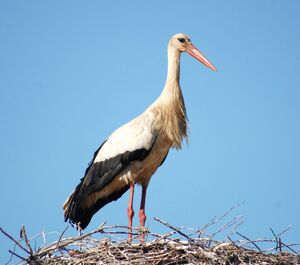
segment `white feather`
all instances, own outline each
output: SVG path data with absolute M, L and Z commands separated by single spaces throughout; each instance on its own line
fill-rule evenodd
M 152 113 L 144 113 L 133 120 L 125 124 L 112 133 L 100 150 L 95 159 L 94 162 L 100 162 L 114 157 L 127 151 L 132 151 L 144 148 L 149 150 L 153 144 L 158 133 L 156 129 L 155 130 L 153 115 Z

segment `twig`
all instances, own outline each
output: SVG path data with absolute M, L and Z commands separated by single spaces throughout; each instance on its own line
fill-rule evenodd
M 197 245 L 194 240 L 184 233 L 180 231 L 180 230 L 176 228 L 164 221 L 156 217 L 154 217 L 154 221 L 155 220 L 164 225 L 175 231 L 179 234 L 184 237 L 190 242 L 195 245 Z
M 241 216 L 237 216 L 233 218 L 229 221 L 223 225 L 215 232 L 209 237 L 214 238 L 216 234 L 217 234 L 227 229 L 227 228 L 232 226 L 238 222 L 243 218 L 243 215 L 239 215 Z
M 292 225 L 289 225 L 289 226 L 279 233 L 277 236 L 280 236 L 292 228 Z
M 33 255 L 33 251 L 31 247 L 28 239 L 27 236 L 26 232 L 25 227 L 26 226 L 22 225 L 20 233 L 20 238 L 22 239 L 24 238 L 26 244 L 30 252 L 30 255 Z
M 0 231 L 11 240 L 23 250 L 28 254 L 31 255 L 30 251 L 29 251 L 25 248 L 17 241 L 11 236 L 0 227 Z
M 244 222 L 242 219 L 241 221 L 236 223 L 232 230 L 228 233 L 226 237 L 228 238 L 235 233 L 236 233 L 238 227 L 242 225 Z
M 294 250 L 288 245 L 282 242 L 280 238 L 280 245 L 281 245 L 287 248 L 295 254 L 299 254 Z
M 83 239 L 93 234 L 98 233 L 103 231 L 103 228 L 106 222 L 104 222 L 96 229 L 91 232 L 77 237 L 71 238 L 67 238 L 64 240 L 60 240 L 60 243 L 55 242 L 51 244 L 45 248 L 36 253 L 35 255 L 42 257 L 43 256 L 51 251 L 55 251 L 56 249 L 64 247 L 71 244 L 75 242 Z
M 269 228 L 273 235 L 275 239 L 276 243 L 275 251 L 276 250 L 277 252 L 279 248 L 279 252 L 282 252 L 282 246 L 286 247 L 287 248 L 291 251 L 296 254 L 299 254 L 291 248 L 291 247 L 286 244 L 283 243 L 281 238 L 280 235 L 281 235 L 288 231 L 292 226 L 290 224 L 289 226 L 278 234 L 276 235 L 272 228 Z
M 9 249 L 9 253 L 13 254 L 12 255 L 17 257 L 22 260 L 26 262 L 27 262 L 29 261 L 25 258 L 21 256 L 10 250 Z
M 235 209 L 239 207 L 246 202 L 244 201 L 241 202 L 235 205 L 225 212 L 221 217 L 217 218 L 216 216 L 211 219 L 210 222 L 198 229 L 199 237 L 202 232 L 203 231 L 209 227 L 210 226 L 215 225 L 213 224 L 217 223 L 227 216 L 227 215 Z
M 275 233 L 272 228 L 269 228 L 273 235 L 275 239 L 276 243 L 275 251 L 276 250 L 277 251 L 279 247 L 281 253 L 281 240 L 280 238 L 280 243 L 279 245 L 278 237 Z
M 42 234 L 44 245 L 46 245 L 46 241 L 47 243 L 46 238 L 44 231 L 44 228 L 42 231 Z
M 57 242 L 56 249 L 59 249 L 59 244 L 61 240 L 63 235 L 69 227 L 68 225 L 63 231 L 60 236 Z
M 238 235 L 249 241 L 249 243 L 251 243 L 260 251 L 258 252 L 262 252 L 260 248 L 259 248 L 257 244 L 245 236 L 241 234 L 238 232 L 236 232 Z

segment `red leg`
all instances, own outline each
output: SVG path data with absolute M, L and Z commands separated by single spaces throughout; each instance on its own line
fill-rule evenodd
M 134 214 L 133 205 L 134 189 L 134 184 L 130 184 L 130 194 L 129 199 L 127 212 L 128 216 L 128 239 L 130 243 L 132 240 L 132 222 Z
M 139 213 L 139 217 L 141 229 L 142 235 L 141 233 L 140 239 L 141 243 L 144 243 L 144 235 L 143 233 L 145 229 L 145 223 L 146 219 L 145 210 L 145 205 L 146 193 L 147 187 L 145 186 L 142 187 L 142 192 L 141 203 Z

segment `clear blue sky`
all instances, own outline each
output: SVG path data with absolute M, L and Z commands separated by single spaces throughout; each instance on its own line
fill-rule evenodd
M 151 180 L 147 200 L 147 226 L 158 233 L 162 227 L 152 220 L 155 215 L 173 224 L 194 227 L 205 225 L 214 215 L 220 215 L 238 202 L 246 201 L 233 215 L 243 214 L 245 222 L 239 230 L 250 238 L 271 237 L 269 226 L 278 232 L 291 224 L 294 228 L 282 239 L 289 242 L 300 241 L 300 209 L 299 198 L 300 176 L 300 125 L 299 121 L 300 107 L 300 32 L 299 1 L 238 1 L 231 1 L 84 1 L 0 1 L 0 74 L 1 180 L 0 191 L 1 211 L 0 226 L 16 237 L 22 224 L 26 225 L 29 235 L 35 235 L 43 230 L 61 232 L 66 226 L 63 220 L 62 203 L 78 182 L 97 147 L 113 130 L 142 112 L 160 93 L 166 78 L 166 47 L 169 39 L 174 33 L 183 32 L 189 34 L 193 42 L 217 67 L 218 72 L 211 71 L 186 54 L 182 55 L 181 82 L 190 121 L 190 143 L 179 152 L 171 151 L 165 163 Z M 117 202 L 112 203 L 96 214 L 87 230 L 91 230 L 105 220 L 110 224 L 127 224 L 126 208 L 128 193 Z M 12 247 L 11 243 L 0 234 L 0 264 L 8 258 L 7 249 Z M 139 205 L 140 194 L 136 193 L 135 208 Z M 69 229 L 69 235 L 76 234 L 74 230 Z

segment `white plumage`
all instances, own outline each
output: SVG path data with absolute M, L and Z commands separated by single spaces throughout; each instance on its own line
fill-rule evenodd
M 131 152 L 138 149 L 144 148 L 148 150 L 152 145 L 158 133 L 157 129 L 155 127 L 154 116 L 147 112 L 129 122 L 125 124 L 112 133 L 100 150 L 96 157 L 94 162 L 100 162 L 104 160 L 109 159 L 119 154 L 121 154 L 127 151 Z
M 187 35 L 180 33 L 173 36 L 170 41 L 168 47 L 168 72 L 165 86 L 161 94 L 158 98 L 146 111 L 136 118 L 122 126 L 110 135 L 95 153 L 92 161 L 85 173 L 85 175 L 74 191 L 67 199 L 64 205 L 64 212 L 65 220 L 69 220 L 79 228 L 84 229 L 88 224 L 93 215 L 100 209 L 108 203 L 117 199 L 130 189 L 130 195 L 128 209 L 128 216 L 129 238 L 131 240 L 131 234 L 132 220 L 134 213 L 132 203 L 134 192 L 134 185 L 137 183 L 142 186 L 142 196 L 139 214 L 140 224 L 144 228 L 146 218 L 145 211 L 145 200 L 147 187 L 151 177 L 163 162 L 172 147 L 179 149 L 181 148 L 182 140 L 187 137 L 187 119 L 184 101 L 181 89 L 179 83 L 180 61 L 180 54 L 185 51 L 210 68 L 215 71 L 216 69 L 203 55 L 200 51 L 195 48 Z M 143 242 L 144 238 L 141 234 L 141 239 Z

